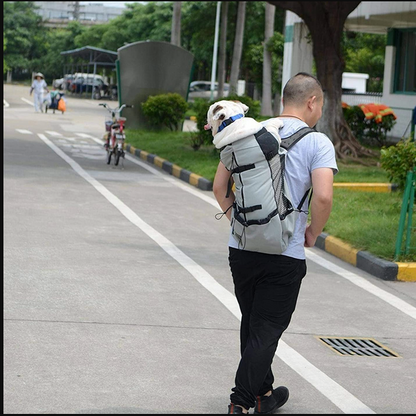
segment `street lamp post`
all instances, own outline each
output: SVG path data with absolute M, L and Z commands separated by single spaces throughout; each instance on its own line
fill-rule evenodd
M 211 94 L 210 98 L 212 102 L 213 98 L 215 87 L 216 72 L 217 60 L 218 39 L 219 33 L 219 27 L 220 13 L 221 1 L 218 1 L 217 4 L 216 16 L 215 33 L 214 42 L 213 59 L 212 66 L 211 87 Z

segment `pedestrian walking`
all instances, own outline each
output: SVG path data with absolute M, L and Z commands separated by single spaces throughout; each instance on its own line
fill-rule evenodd
M 45 83 L 44 77 L 42 73 L 39 72 L 35 74 L 34 79 L 32 83 L 30 91 L 31 96 L 33 91 L 34 93 L 34 102 L 35 112 L 43 112 L 44 93 L 45 89 L 48 94 L 49 92 L 46 82 Z
M 254 408 L 254 413 L 272 413 L 288 401 L 289 391 L 286 386 L 273 387 L 275 380 L 272 368 L 272 363 L 280 338 L 290 323 L 297 301 L 302 281 L 307 272 L 305 253 L 305 247 L 313 247 L 329 217 L 332 206 L 333 184 L 333 177 L 338 171 L 333 144 L 325 134 L 313 130 L 295 144 L 286 155 L 285 174 L 294 206 L 298 206 L 308 189 L 313 188 L 313 194 L 309 205 L 306 197 L 295 224 L 295 230 L 286 250 L 280 255 L 242 249 L 238 242 L 230 232 L 229 239 L 229 264 L 234 284 L 234 289 L 242 316 L 240 330 L 240 350 L 241 356 L 235 377 L 235 385 L 231 390 L 228 413 L 248 413 L 250 408 Z M 298 73 L 286 83 L 283 93 L 283 113 L 277 118 L 284 123 L 279 132 L 281 138 L 286 138 L 305 127 L 314 127 L 321 117 L 324 100 L 323 88 L 317 78 L 307 73 Z M 229 185 L 232 175 L 221 161 L 218 166 L 213 185 L 214 194 L 222 210 L 231 222 L 231 212 L 230 208 L 235 199 L 234 194 Z M 266 130 L 268 122 L 275 125 L 275 118 L 262 123 Z M 311 214 L 310 224 L 308 224 L 308 208 Z M 227 125 L 227 119 L 223 124 Z

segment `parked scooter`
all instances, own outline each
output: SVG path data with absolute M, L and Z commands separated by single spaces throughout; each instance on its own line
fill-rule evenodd
M 107 109 L 111 116 L 111 119 L 106 118 L 105 124 L 106 132 L 103 138 L 105 141 L 104 146 L 107 151 L 107 164 L 111 164 L 111 159 L 114 158 L 114 165 L 117 166 L 121 158 L 123 165 L 125 156 L 125 142 L 124 123 L 126 122 L 126 118 L 120 116 L 121 112 L 124 108 L 133 108 L 133 106 L 124 104 L 116 108 L 112 109 L 105 102 L 98 105 L 100 105 Z

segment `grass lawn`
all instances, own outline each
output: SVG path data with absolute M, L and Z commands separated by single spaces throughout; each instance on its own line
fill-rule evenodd
M 324 229 L 325 232 L 346 242 L 356 249 L 367 251 L 376 256 L 393 262 L 403 196 L 401 192 L 384 193 L 356 191 L 345 189 L 334 188 L 333 206 L 330 217 Z M 407 256 L 401 256 L 398 260 L 416 262 L 416 234 L 413 230 L 411 234 L 410 244 L 413 248 Z M 412 218 L 413 225 L 416 218 L 416 214 Z
M 357 191 L 335 188 L 333 207 L 330 218 L 325 227 L 324 232 L 340 239 L 359 250 L 365 250 L 376 256 L 390 261 L 394 261 L 394 254 L 402 201 L 402 192 L 382 193 Z M 209 180 L 213 181 L 219 160 L 219 155 L 212 145 L 205 145 L 196 151 L 192 148 L 191 141 L 193 133 L 187 132 L 158 132 L 138 130 L 126 130 L 128 143 L 137 149 L 143 150 L 161 157 Z M 379 166 L 368 167 L 361 164 L 338 162 L 339 173 L 334 177 L 334 181 L 342 183 L 353 182 L 370 182 L 389 183 L 387 173 Z M 412 231 L 411 246 L 411 255 L 399 257 L 399 261 L 416 261 L 416 233 Z M 416 224 L 416 216 L 414 215 L 412 224 Z

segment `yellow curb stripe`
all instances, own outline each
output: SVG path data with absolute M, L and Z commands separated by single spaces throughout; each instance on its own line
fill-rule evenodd
M 180 178 L 180 173 L 182 169 L 180 166 L 173 164 L 172 167 L 172 175 L 174 175 L 176 177 Z
M 195 123 L 197 120 L 196 116 L 190 116 L 190 120 L 194 121 Z
M 162 168 L 163 166 L 163 162 L 166 160 L 158 156 L 155 156 L 154 160 L 154 164 L 159 167 Z
M 149 153 L 145 151 L 142 150 L 140 153 L 140 158 L 141 158 L 145 160 L 147 160 L 147 157 Z
M 201 178 L 201 176 L 193 173 L 191 173 L 190 176 L 189 183 L 195 186 L 199 185 L 198 184 L 199 178 Z
M 130 150 L 129 148 L 130 153 L 134 154 L 136 149 L 132 146 L 130 146 Z
M 412 282 L 416 282 L 416 263 L 395 263 L 398 265 L 398 269 L 397 280 L 404 281 Z
M 361 191 L 374 192 L 391 192 L 391 184 L 387 183 L 334 183 L 333 186 L 335 188 L 345 188 L 353 190 Z
M 355 266 L 357 262 L 357 254 L 359 250 L 353 248 L 347 244 L 336 238 L 328 235 L 325 239 L 325 251 L 326 251 L 347 262 Z

